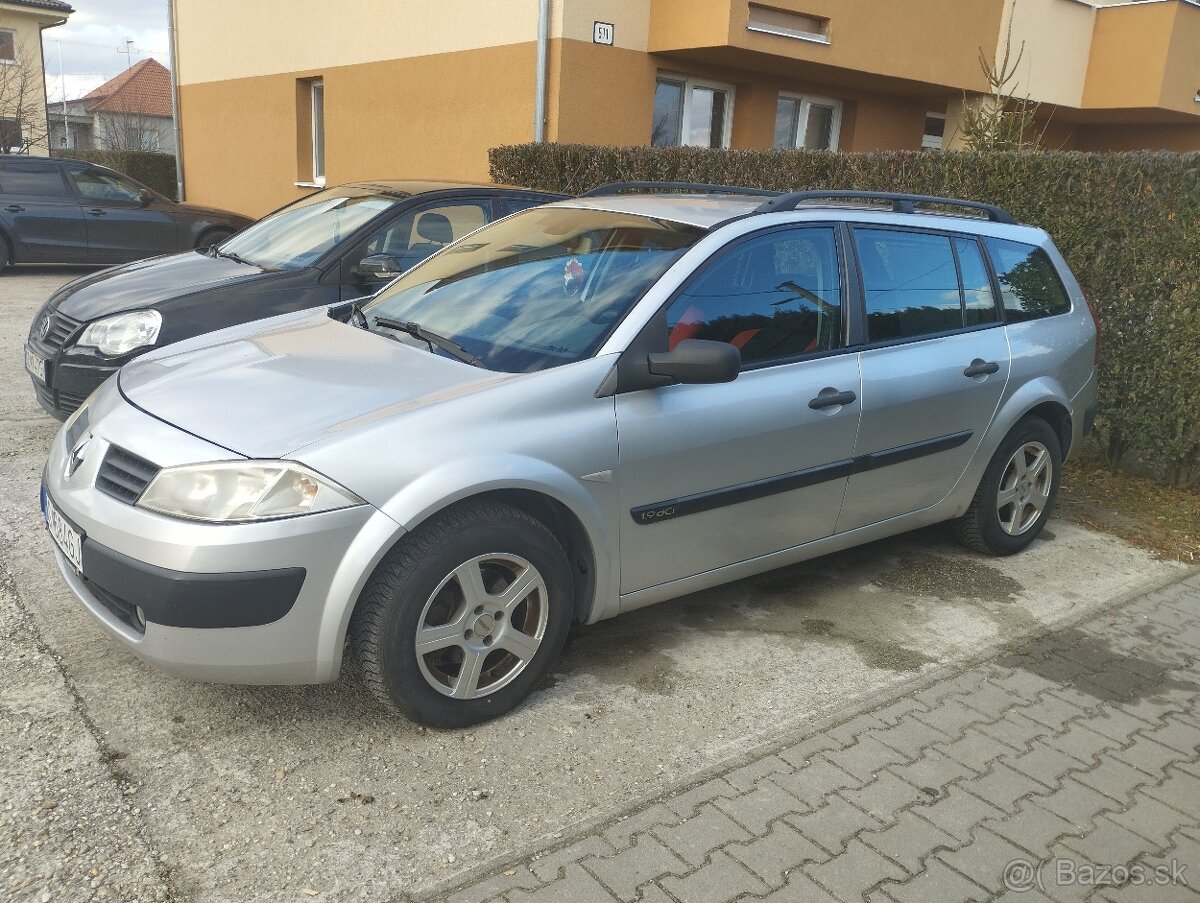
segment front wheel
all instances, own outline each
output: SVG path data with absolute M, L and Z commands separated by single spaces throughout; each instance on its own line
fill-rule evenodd
M 463 727 L 496 717 L 512 709 L 534 689 L 557 658 L 566 639 L 571 618 L 573 587 L 566 556 L 552 533 L 544 525 L 521 510 L 504 504 L 485 502 L 465 505 L 439 516 L 404 538 L 381 564 L 364 589 L 350 627 L 351 652 L 369 689 L 384 703 L 416 721 L 433 727 Z
M 950 524 L 957 539 L 969 548 L 986 554 L 1009 555 L 1023 550 L 1036 538 L 1049 518 L 1060 485 L 1062 462 L 1061 446 L 1057 435 L 1047 422 L 1037 417 L 1028 417 L 1017 424 L 1002 443 L 986 470 L 970 506 L 964 515 Z
M 225 229 L 210 229 L 204 233 L 198 238 L 195 249 L 198 250 L 204 250 L 210 247 L 224 242 L 234 234 L 233 230 Z

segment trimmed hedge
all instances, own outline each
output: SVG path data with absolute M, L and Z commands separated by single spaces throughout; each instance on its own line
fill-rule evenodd
M 140 182 L 171 199 L 177 199 L 176 161 L 174 155 L 140 150 L 116 150 L 76 149 L 55 152 L 54 156 L 98 164 L 120 172 Z
M 574 193 L 608 182 L 628 180 L 663 180 L 720 183 L 785 190 L 837 188 L 931 194 L 992 202 L 1049 232 L 1097 308 L 1102 324 L 1100 448 L 1113 467 L 1136 460 L 1176 486 L 1200 483 L 1200 154 L 1134 153 L 1094 154 L 1056 152 L 1028 153 L 886 152 L 861 154 L 797 151 L 726 151 L 695 148 L 620 148 L 546 144 L 499 147 L 490 152 L 493 181 Z

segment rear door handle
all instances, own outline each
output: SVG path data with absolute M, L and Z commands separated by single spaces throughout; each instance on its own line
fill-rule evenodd
M 24 212 L 26 208 L 22 206 L 18 205 L 9 205 L 4 209 L 8 212 L 13 213 L 17 213 Z
M 832 387 L 826 387 L 814 398 L 809 401 L 808 405 L 811 409 L 818 410 L 826 408 L 851 404 L 856 400 L 857 396 L 853 391 L 841 391 Z
M 977 357 L 963 372 L 964 376 L 969 377 L 974 377 L 995 374 L 1000 369 L 1000 365 L 995 362 L 987 362 Z
M 93 208 L 88 211 L 89 215 L 100 217 L 106 215 L 106 211 L 100 208 Z

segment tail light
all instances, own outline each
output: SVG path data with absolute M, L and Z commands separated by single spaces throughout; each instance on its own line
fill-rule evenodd
M 1095 326 L 1096 334 L 1096 340 L 1094 358 L 1094 364 L 1099 365 L 1101 358 L 1101 324 L 1095 306 L 1085 292 L 1081 291 Z

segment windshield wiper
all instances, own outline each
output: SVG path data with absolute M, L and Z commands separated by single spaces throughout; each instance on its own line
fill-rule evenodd
M 254 265 L 234 252 L 225 251 L 217 249 L 215 252 L 217 256 L 226 258 L 243 265 L 254 266 Z
M 445 351 L 458 360 L 474 366 L 483 367 L 482 362 L 460 345 L 445 337 L 424 329 L 421 325 L 415 322 L 402 321 L 381 317 L 375 320 L 375 325 L 388 329 L 405 333 L 425 342 L 429 347 L 431 353 L 435 345 Z

